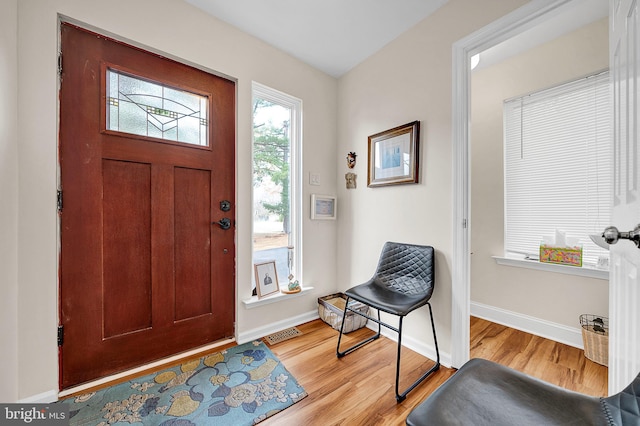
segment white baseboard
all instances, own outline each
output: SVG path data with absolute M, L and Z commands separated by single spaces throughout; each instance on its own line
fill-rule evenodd
M 22 399 L 21 399 L 16 402 L 23 404 L 29 404 L 50 403 L 54 402 L 58 400 L 58 394 L 57 390 L 51 390 L 46 392 L 35 395 Z
M 579 327 L 571 327 L 522 314 L 475 302 L 471 302 L 471 315 L 493 322 L 568 345 L 581 349 L 584 348 L 581 331 Z
M 290 327 L 296 326 L 319 318 L 317 310 L 315 310 L 293 317 L 266 325 L 250 330 L 238 334 L 237 343 L 241 344 L 255 340 Z M 435 348 L 416 338 L 404 336 L 402 345 L 430 359 L 435 360 L 436 358 Z M 54 390 L 23 399 L 17 402 L 24 403 L 49 403 L 58 400 L 58 392 Z M 440 350 L 440 361 L 442 366 L 451 367 L 451 355 Z M 397 343 L 397 333 L 382 327 L 382 335 Z M 377 324 L 370 321 L 366 326 L 373 330 L 377 330 Z
M 318 310 L 314 310 L 294 317 L 287 318 L 287 319 L 272 323 L 256 328 L 238 334 L 237 339 L 238 344 L 241 344 L 264 337 L 273 333 L 308 322 L 312 321 L 319 318 Z
M 255 340 L 284 329 L 308 322 L 319 318 L 318 311 L 311 311 L 304 314 L 247 331 L 238 335 L 238 343 L 240 344 Z M 403 346 L 416 352 L 430 359 L 435 360 L 436 356 L 435 347 L 424 343 L 424 341 L 414 338 L 405 336 L 403 339 Z M 443 352 L 440 348 L 440 364 L 447 367 L 451 367 L 451 357 L 449 353 Z M 382 335 L 397 343 L 397 333 L 396 333 L 382 326 Z M 366 326 L 372 330 L 377 331 L 377 324 L 369 320 Z
M 580 328 L 574 328 L 533 317 L 475 302 L 471 302 L 471 315 L 516 329 L 575 347 L 583 349 L 583 342 Z M 319 318 L 318 311 L 311 311 L 306 313 L 240 333 L 238 337 L 238 344 L 249 342 L 290 327 L 296 326 Z M 409 336 L 405 336 L 402 341 L 404 346 L 432 360 L 436 359 L 435 347 L 427 344 L 422 340 Z M 17 401 L 21 403 L 49 403 L 58 400 L 58 391 L 52 390 Z M 440 350 L 440 361 L 442 365 L 448 367 L 452 366 L 451 354 Z M 382 335 L 397 343 L 397 334 L 382 326 Z M 373 330 L 377 330 L 377 324 L 369 320 L 367 327 Z
M 319 318 L 318 311 L 310 311 L 310 312 L 294 317 L 247 331 L 238 335 L 238 343 L 240 344 L 255 340 L 284 329 L 308 322 Z M 430 359 L 435 360 L 436 356 L 435 347 L 424 343 L 424 341 L 410 337 L 405 336 L 403 339 L 403 346 L 416 352 Z M 449 368 L 451 365 L 451 357 L 449 353 L 443 352 L 440 348 L 440 364 Z M 382 335 L 397 343 L 397 333 L 396 333 L 382 326 Z M 369 320 L 366 326 L 372 330 L 377 331 L 377 324 Z
M 416 352 L 425 357 L 435 361 L 437 356 L 436 355 L 435 346 L 427 345 L 424 341 L 405 335 L 402 340 L 402 345 L 407 348 Z M 443 351 L 441 347 L 439 347 L 440 357 L 440 365 L 450 368 L 452 364 L 451 354 Z M 397 333 L 382 326 L 381 334 L 384 336 L 397 343 Z M 369 320 L 366 326 L 372 330 L 377 331 L 378 327 L 377 323 Z M 429 329 L 431 327 L 426 327 L 425 330 Z M 430 333 L 430 330 L 425 332 Z

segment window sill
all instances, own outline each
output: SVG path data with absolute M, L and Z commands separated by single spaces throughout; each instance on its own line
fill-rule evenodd
M 252 296 L 251 298 L 242 300 L 242 302 L 245 306 L 246 309 L 250 309 L 282 301 L 288 300 L 299 297 L 313 290 L 315 287 L 303 287 L 300 292 L 291 294 L 280 293 L 260 299 L 256 296 Z
M 516 267 L 567 274 L 572 275 L 583 276 L 596 279 L 609 280 L 609 271 L 588 266 L 579 267 L 573 266 L 554 264 L 544 263 L 534 260 L 496 256 L 492 256 L 495 260 L 497 264 L 502 265 Z

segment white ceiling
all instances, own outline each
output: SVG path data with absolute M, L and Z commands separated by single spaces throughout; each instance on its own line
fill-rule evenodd
M 310 65 L 336 78 L 342 75 L 442 6 L 448 0 L 184 0 L 189 3 L 218 18 L 284 51 Z
M 449 0 L 184 0 L 187 2 L 332 76 L 339 77 L 444 5 Z M 556 17 L 482 53 L 479 69 L 567 33 L 596 20 L 608 15 L 608 2 L 604 0 L 575 0 L 555 11 Z

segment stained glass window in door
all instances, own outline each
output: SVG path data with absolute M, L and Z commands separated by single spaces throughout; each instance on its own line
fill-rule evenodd
M 109 130 L 157 138 L 201 146 L 208 146 L 208 97 L 145 80 L 110 69 L 107 72 L 107 89 L 106 128 Z

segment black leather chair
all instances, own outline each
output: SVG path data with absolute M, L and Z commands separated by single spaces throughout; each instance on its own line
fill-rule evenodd
M 345 292 L 347 299 L 337 345 L 337 357 L 341 357 L 380 337 L 382 325 L 398 333 L 395 390 L 397 403 L 403 401 L 408 393 L 440 367 L 440 359 L 432 310 L 429 301 L 433 292 L 435 279 L 434 256 L 434 247 L 390 242 L 386 242 L 383 248 L 376 271 L 372 278 L 367 282 L 351 288 Z M 403 318 L 411 312 L 428 304 L 437 359 L 433 366 L 403 392 L 399 393 L 399 385 L 402 330 Z M 378 324 L 378 329 L 376 334 L 342 351 L 340 349 L 344 326 L 344 319 L 349 311 L 365 317 Z M 350 308 L 348 303 L 352 299 L 365 303 L 377 311 L 377 319 Z M 399 317 L 397 328 L 380 320 L 380 311 L 395 315 Z
M 461 367 L 457 372 L 411 412 L 405 421 L 408 426 L 436 425 L 441 426 L 465 425 L 479 426 L 565 426 L 569 425 L 584 426 L 636 426 L 640 425 L 640 375 L 626 388 L 618 394 L 605 398 L 593 397 L 564 389 L 490 361 L 481 359 L 472 359 Z

